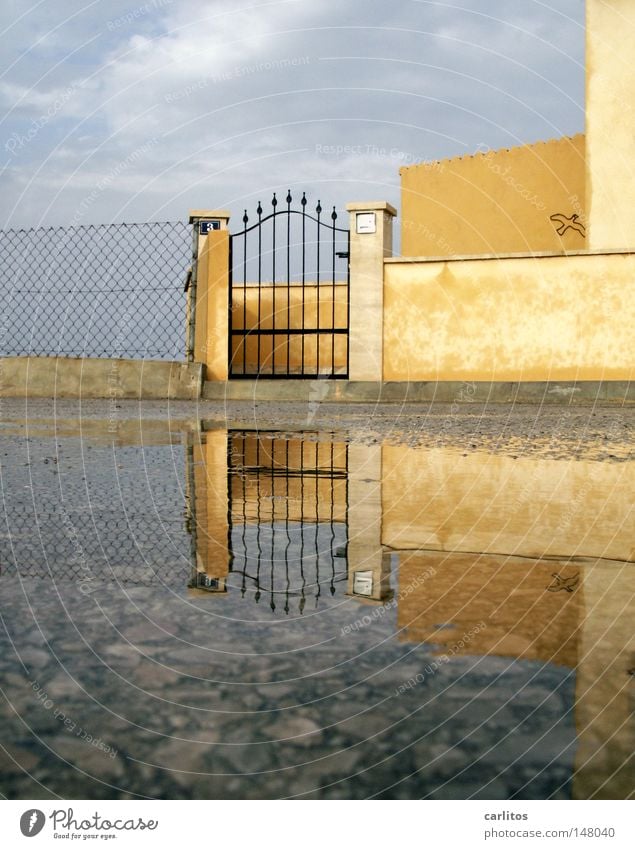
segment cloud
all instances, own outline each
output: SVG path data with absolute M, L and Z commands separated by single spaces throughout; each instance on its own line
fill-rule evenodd
M 397 203 L 400 165 L 473 151 L 482 143 L 495 148 L 583 130 L 583 3 L 579 0 L 529 0 L 525 3 L 413 0 L 350 2 L 291 0 L 260 2 L 169 0 L 98 3 L 64 2 L 65 18 L 53 13 L 52 4 L 40 2 L 30 10 L 11 0 L 0 11 L 0 42 L 7 60 L 0 76 L 0 100 L 9 109 L 0 125 L 0 153 L 7 155 L 1 186 L 9 211 L 5 225 L 71 220 L 83 199 L 101 185 L 89 213 L 93 221 L 186 217 L 189 207 L 229 205 L 236 212 L 275 189 L 306 188 L 313 197 L 340 205 L 372 195 Z M 72 95 L 42 123 L 52 106 L 70 89 Z M 9 151 L 6 144 L 17 137 L 27 141 Z M 342 153 L 324 153 L 329 146 Z M 132 152 L 144 151 L 131 162 Z

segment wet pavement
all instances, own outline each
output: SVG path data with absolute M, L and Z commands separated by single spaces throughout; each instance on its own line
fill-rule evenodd
M 295 420 L 292 410 L 255 428 L 244 410 L 229 423 L 190 409 L 140 416 L 132 405 L 115 422 L 101 413 L 22 419 L 5 415 L 0 442 L 3 515 L 0 527 L 1 700 L 0 792 L 7 798 L 355 798 L 516 799 L 623 798 L 635 796 L 635 679 L 632 419 L 629 411 L 599 409 L 581 414 L 594 437 L 559 437 L 568 420 L 541 420 L 550 451 L 542 451 L 518 428 L 486 427 L 484 413 L 451 428 L 413 418 L 372 421 L 362 409 L 341 427 L 321 410 L 310 423 Z

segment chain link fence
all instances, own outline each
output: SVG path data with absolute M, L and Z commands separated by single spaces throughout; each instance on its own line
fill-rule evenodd
M 191 228 L 184 222 L 153 223 L 44 228 L 0 231 L 0 290 L 3 306 L 3 322 L 0 328 L 0 356 L 58 356 L 185 360 L 186 296 L 184 286 L 187 270 L 191 262 Z

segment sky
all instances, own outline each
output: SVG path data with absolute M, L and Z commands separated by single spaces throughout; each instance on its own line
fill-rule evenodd
M 305 190 L 310 203 L 341 209 L 350 201 L 387 200 L 399 207 L 400 166 L 584 132 L 584 0 L 251 0 L 91 0 L 3 0 L 0 10 L 0 187 L 2 228 L 178 220 L 186 220 L 190 209 L 230 209 L 235 231 L 246 207 L 252 215 L 260 199 L 267 209 L 273 192 L 298 198 Z

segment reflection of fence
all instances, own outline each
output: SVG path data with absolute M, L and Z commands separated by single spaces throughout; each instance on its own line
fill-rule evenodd
M 191 231 L 186 223 L 168 222 L 0 231 L 0 293 L 3 304 L 4 328 L 0 355 L 74 356 L 143 358 L 176 360 L 184 358 L 185 295 L 183 288 L 187 267 L 191 264 Z
M 179 446 L 103 448 L 92 447 L 84 456 L 61 448 L 59 464 L 49 461 L 51 450 L 31 442 L 31 465 L 21 463 L 3 467 L 3 484 L 12 495 L 5 502 L 0 521 L 0 588 L 6 577 L 18 575 L 32 590 L 41 591 L 60 582 L 73 582 L 82 593 L 89 593 L 104 585 L 118 583 L 128 586 L 167 586 L 177 592 L 186 586 L 190 572 L 190 541 L 183 519 L 183 449 Z M 63 481 L 60 489 L 52 485 L 51 467 L 59 469 Z M 37 453 L 43 450 L 45 463 Z
M 288 614 L 293 599 L 297 599 L 298 609 L 303 612 L 308 598 L 314 598 L 316 606 L 324 589 L 333 596 L 337 584 L 347 578 L 347 534 L 348 502 L 347 447 L 344 443 L 309 442 L 298 438 L 285 439 L 273 434 L 242 432 L 231 432 L 228 438 L 229 468 L 228 479 L 231 561 L 230 585 L 238 585 L 242 594 L 253 588 L 257 602 L 265 594 L 273 611 L 280 604 Z

